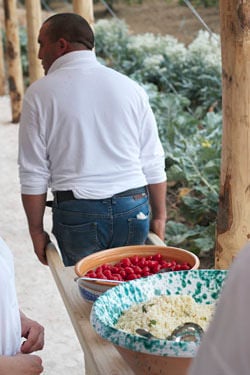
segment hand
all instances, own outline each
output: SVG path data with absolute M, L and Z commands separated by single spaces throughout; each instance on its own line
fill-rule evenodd
M 151 219 L 150 224 L 150 230 L 154 233 L 163 241 L 165 240 L 166 220 L 164 219 Z
M 32 355 L 19 353 L 14 356 L 0 356 L 0 374 L 3 375 L 38 375 L 42 373 L 43 371 L 42 361 L 40 357 L 36 355 Z
M 40 350 L 43 348 L 44 344 L 44 328 L 37 322 L 28 318 L 20 311 L 21 325 L 21 333 L 23 338 L 26 338 L 21 347 L 21 352 L 25 354 L 31 353 L 35 351 Z
M 29 233 L 31 234 L 32 242 L 33 242 L 34 250 L 38 258 L 42 264 L 47 265 L 48 265 L 46 255 L 46 248 L 49 242 L 50 243 L 51 242 L 49 236 L 47 232 L 43 231 L 42 232 L 36 233 Z

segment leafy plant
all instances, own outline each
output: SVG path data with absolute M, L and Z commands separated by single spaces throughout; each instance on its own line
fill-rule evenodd
M 186 47 L 171 36 L 156 36 L 152 34 L 130 35 L 124 22 L 116 21 L 98 21 L 96 25 L 96 53 L 108 65 L 128 75 L 142 85 L 148 93 L 151 105 L 155 114 L 161 140 L 166 154 L 166 167 L 168 178 L 168 189 L 167 200 L 169 220 L 166 227 L 166 236 L 169 244 L 181 246 L 199 254 L 213 250 L 215 235 L 215 226 L 218 202 L 218 193 L 220 169 L 221 133 L 222 116 L 221 111 L 221 62 L 219 37 L 202 31 L 190 45 Z

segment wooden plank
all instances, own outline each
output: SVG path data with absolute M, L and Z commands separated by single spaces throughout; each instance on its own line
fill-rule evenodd
M 2 34 L 3 28 L 0 20 L 0 96 L 4 95 L 7 93 L 6 88 L 5 76 L 6 72 L 5 71 L 4 54 L 3 45 Z
M 74 272 L 74 267 L 64 267 L 60 257 L 54 245 L 52 243 L 47 246 L 47 257 L 49 266 L 57 286 L 74 328 L 84 354 L 85 366 L 85 371 L 86 375 L 101 375 L 105 374 L 118 375 L 134 375 L 133 371 L 127 365 L 113 345 L 99 337 L 95 332 L 91 326 L 89 319 L 92 304 L 84 302 L 78 291 L 78 287 L 74 279 L 76 276 Z
M 18 123 L 20 118 L 22 103 L 24 89 L 23 85 L 23 81 L 21 61 L 21 56 L 19 38 L 18 28 L 17 7 L 15 0 L 3 0 L 4 8 L 5 24 L 6 34 L 7 54 L 6 52 L 8 63 L 8 73 L 9 89 L 11 101 L 12 115 L 12 123 Z
M 217 239 L 215 255 L 215 267 L 221 269 L 227 269 L 231 264 L 233 259 L 244 245 L 250 238 L 250 191 L 249 187 L 250 165 L 249 161 L 250 155 L 250 45 L 250 6 L 249 1 L 221 0 L 220 5 L 221 31 L 222 72 L 223 124 L 220 187 L 218 216 L 217 223 Z
M 93 0 L 73 0 L 73 11 L 78 14 L 85 18 L 92 28 L 94 27 L 94 15 L 93 4 Z
M 42 21 L 41 5 L 40 0 L 25 0 L 26 12 L 27 27 L 28 45 L 29 72 L 30 84 L 43 76 L 43 69 L 40 61 L 38 57 L 39 46 L 37 40 Z
M 166 246 L 165 242 L 162 241 L 155 233 L 151 232 L 149 232 L 146 243 L 149 244 L 160 246 Z

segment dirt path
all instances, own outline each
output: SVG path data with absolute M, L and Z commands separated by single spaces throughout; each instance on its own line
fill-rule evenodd
M 143 0 L 142 4 L 126 5 L 122 0 L 115 6 L 114 11 L 117 17 L 121 19 L 124 19 L 133 33 L 144 33 L 148 32 L 165 35 L 167 34 L 175 36 L 179 41 L 188 44 L 196 37 L 198 31 L 205 28 L 204 27 L 201 22 L 197 19 L 186 5 L 180 6 L 176 0 L 169 2 L 165 0 Z M 219 33 L 220 31 L 219 16 L 219 11 L 216 7 L 210 8 L 195 8 L 212 32 Z M 103 4 L 97 3 L 94 8 L 96 20 L 103 18 L 111 18 L 110 14 L 108 14 Z

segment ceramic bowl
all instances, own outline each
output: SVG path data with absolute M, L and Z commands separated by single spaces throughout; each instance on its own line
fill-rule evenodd
M 89 270 L 95 269 L 99 266 L 105 263 L 114 264 L 126 257 L 131 257 L 134 255 L 146 256 L 161 253 L 164 259 L 171 261 L 175 260 L 179 263 L 184 263 L 186 262 L 190 265 L 191 269 L 198 269 L 200 264 L 199 258 L 193 253 L 183 249 L 174 247 L 151 245 L 138 245 L 136 246 L 128 246 L 109 249 L 108 250 L 100 251 L 85 257 L 75 265 L 75 272 L 78 277 L 84 276 Z M 89 281 L 78 279 L 77 280 L 79 291 L 84 300 L 92 303 L 104 292 L 114 286 L 118 285 L 118 283 L 114 281 L 109 283 L 105 280 L 97 281 Z
M 193 342 L 177 342 L 152 338 L 148 340 L 140 336 L 135 335 L 119 330 L 114 327 L 118 319 L 124 310 L 128 309 L 132 305 L 147 301 L 156 296 L 163 295 L 190 295 L 199 303 L 216 303 L 228 271 L 218 270 L 191 270 L 189 271 L 182 271 L 159 274 L 127 282 L 109 290 L 97 299 L 93 305 L 90 318 L 94 330 L 103 338 L 114 344 L 117 349 L 127 362 L 136 374 L 163 374 L 180 375 L 185 374 L 192 358 L 196 355 L 198 344 Z M 150 368 L 155 370 L 150 372 Z M 164 367 L 165 371 L 161 372 Z

